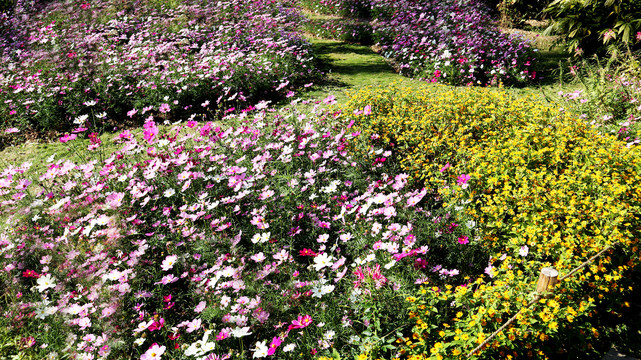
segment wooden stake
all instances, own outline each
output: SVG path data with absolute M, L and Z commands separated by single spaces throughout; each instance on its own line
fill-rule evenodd
M 550 267 L 546 267 L 541 270 L 539 278 L 537 284 L 537 288 L 536 290 L 539 295 L 547 298 L 551 297 L 551 293 L 554 285 L 558 282 L 558 271 Z
M 557 283 L 569 277 L 590 263 L 617 244 L 617 243 L 608 246 L 592 257 L 559 279 L 558 278 L 558 271 L 552 268 L 542 268 L 539 279 L 537 283 L 537 295 L 523 308 L 522 308 L 511 318 L 487 338 L 478 346 L 468 353 L 467 358 L 471 357 L 475 353 L 486 345 L 497 335 L 512 323 L 524 309 L 528 308 L 540 300 L 541 294 L 545 294 L 548 289 L 552 290 L 553 286 Z M 546 297 L 551 296 L 551 292 L 549 292 Z

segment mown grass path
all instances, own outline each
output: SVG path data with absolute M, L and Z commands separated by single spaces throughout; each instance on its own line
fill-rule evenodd
M 345 90 L 357 89 L 369 86 L 383 86 L 398 81 L 403 81 L 414 86 L 430 86 L 431 84 L 411 79 L 398 74 L 386 60 L 369 46 L 337 40 L 316 38 L 311 36 L 307 38 L 312 43 L 313 51 L 318 58 L 320 67 L 326 75 L 326 79 L 311 91 L 305 94 L 308 97 L 322 98 L 331 92 L 339 101 L 346 100 Z

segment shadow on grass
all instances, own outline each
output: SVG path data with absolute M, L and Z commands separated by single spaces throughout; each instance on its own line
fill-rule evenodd
M 557 47 L 547 50 L 542 50 L 538 52 L 536 70 L 537 71 L 539 80 L 538 85 L 542 86 L 558 84 L 568 81 L 569 77 L 569 60 L 568 62 L 569 55 L 561 49 Z
M 349 87 L 356 87 L 376 83 L 388 78 L 399 77 L 383 58 L 368 47 L 363 45 L 347 43 L 342 41 L 312 39 L 313 50 L 318 59 L 318 67 L 328 74 L 328 76 L 323 85 L 346 88 Z

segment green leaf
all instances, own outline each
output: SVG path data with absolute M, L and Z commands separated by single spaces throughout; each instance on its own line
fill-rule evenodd
M 629 24 L 624 27 L 624 31 L 622 39 L 624 43 L 625 42 L 626 43 L 630 41 L 630 37 L 631 27 Z

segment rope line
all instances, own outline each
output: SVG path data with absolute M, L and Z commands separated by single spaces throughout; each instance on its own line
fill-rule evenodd
M 507 321 L 498 329 L 494 332 L 485 340 L 478 346 L 474 349 L 468 353 L 467 358 L 471 357 L 472 355 L 486 345 L 497 335 L 501 332 L 514 321 L 523 310 L 528 308 L 537 302 L 541 299 L 541 295 L 535 295 L 535 298 L 529 302 L 526 306 L 522 307 L 518 312 Z M 559 283 L 560 282 L 573 275 L 579 270 L 586 266 L 607 251 L 613 248 L 617 243 L 609 245 L 605 248 L 587 260 L 559 279 Z

